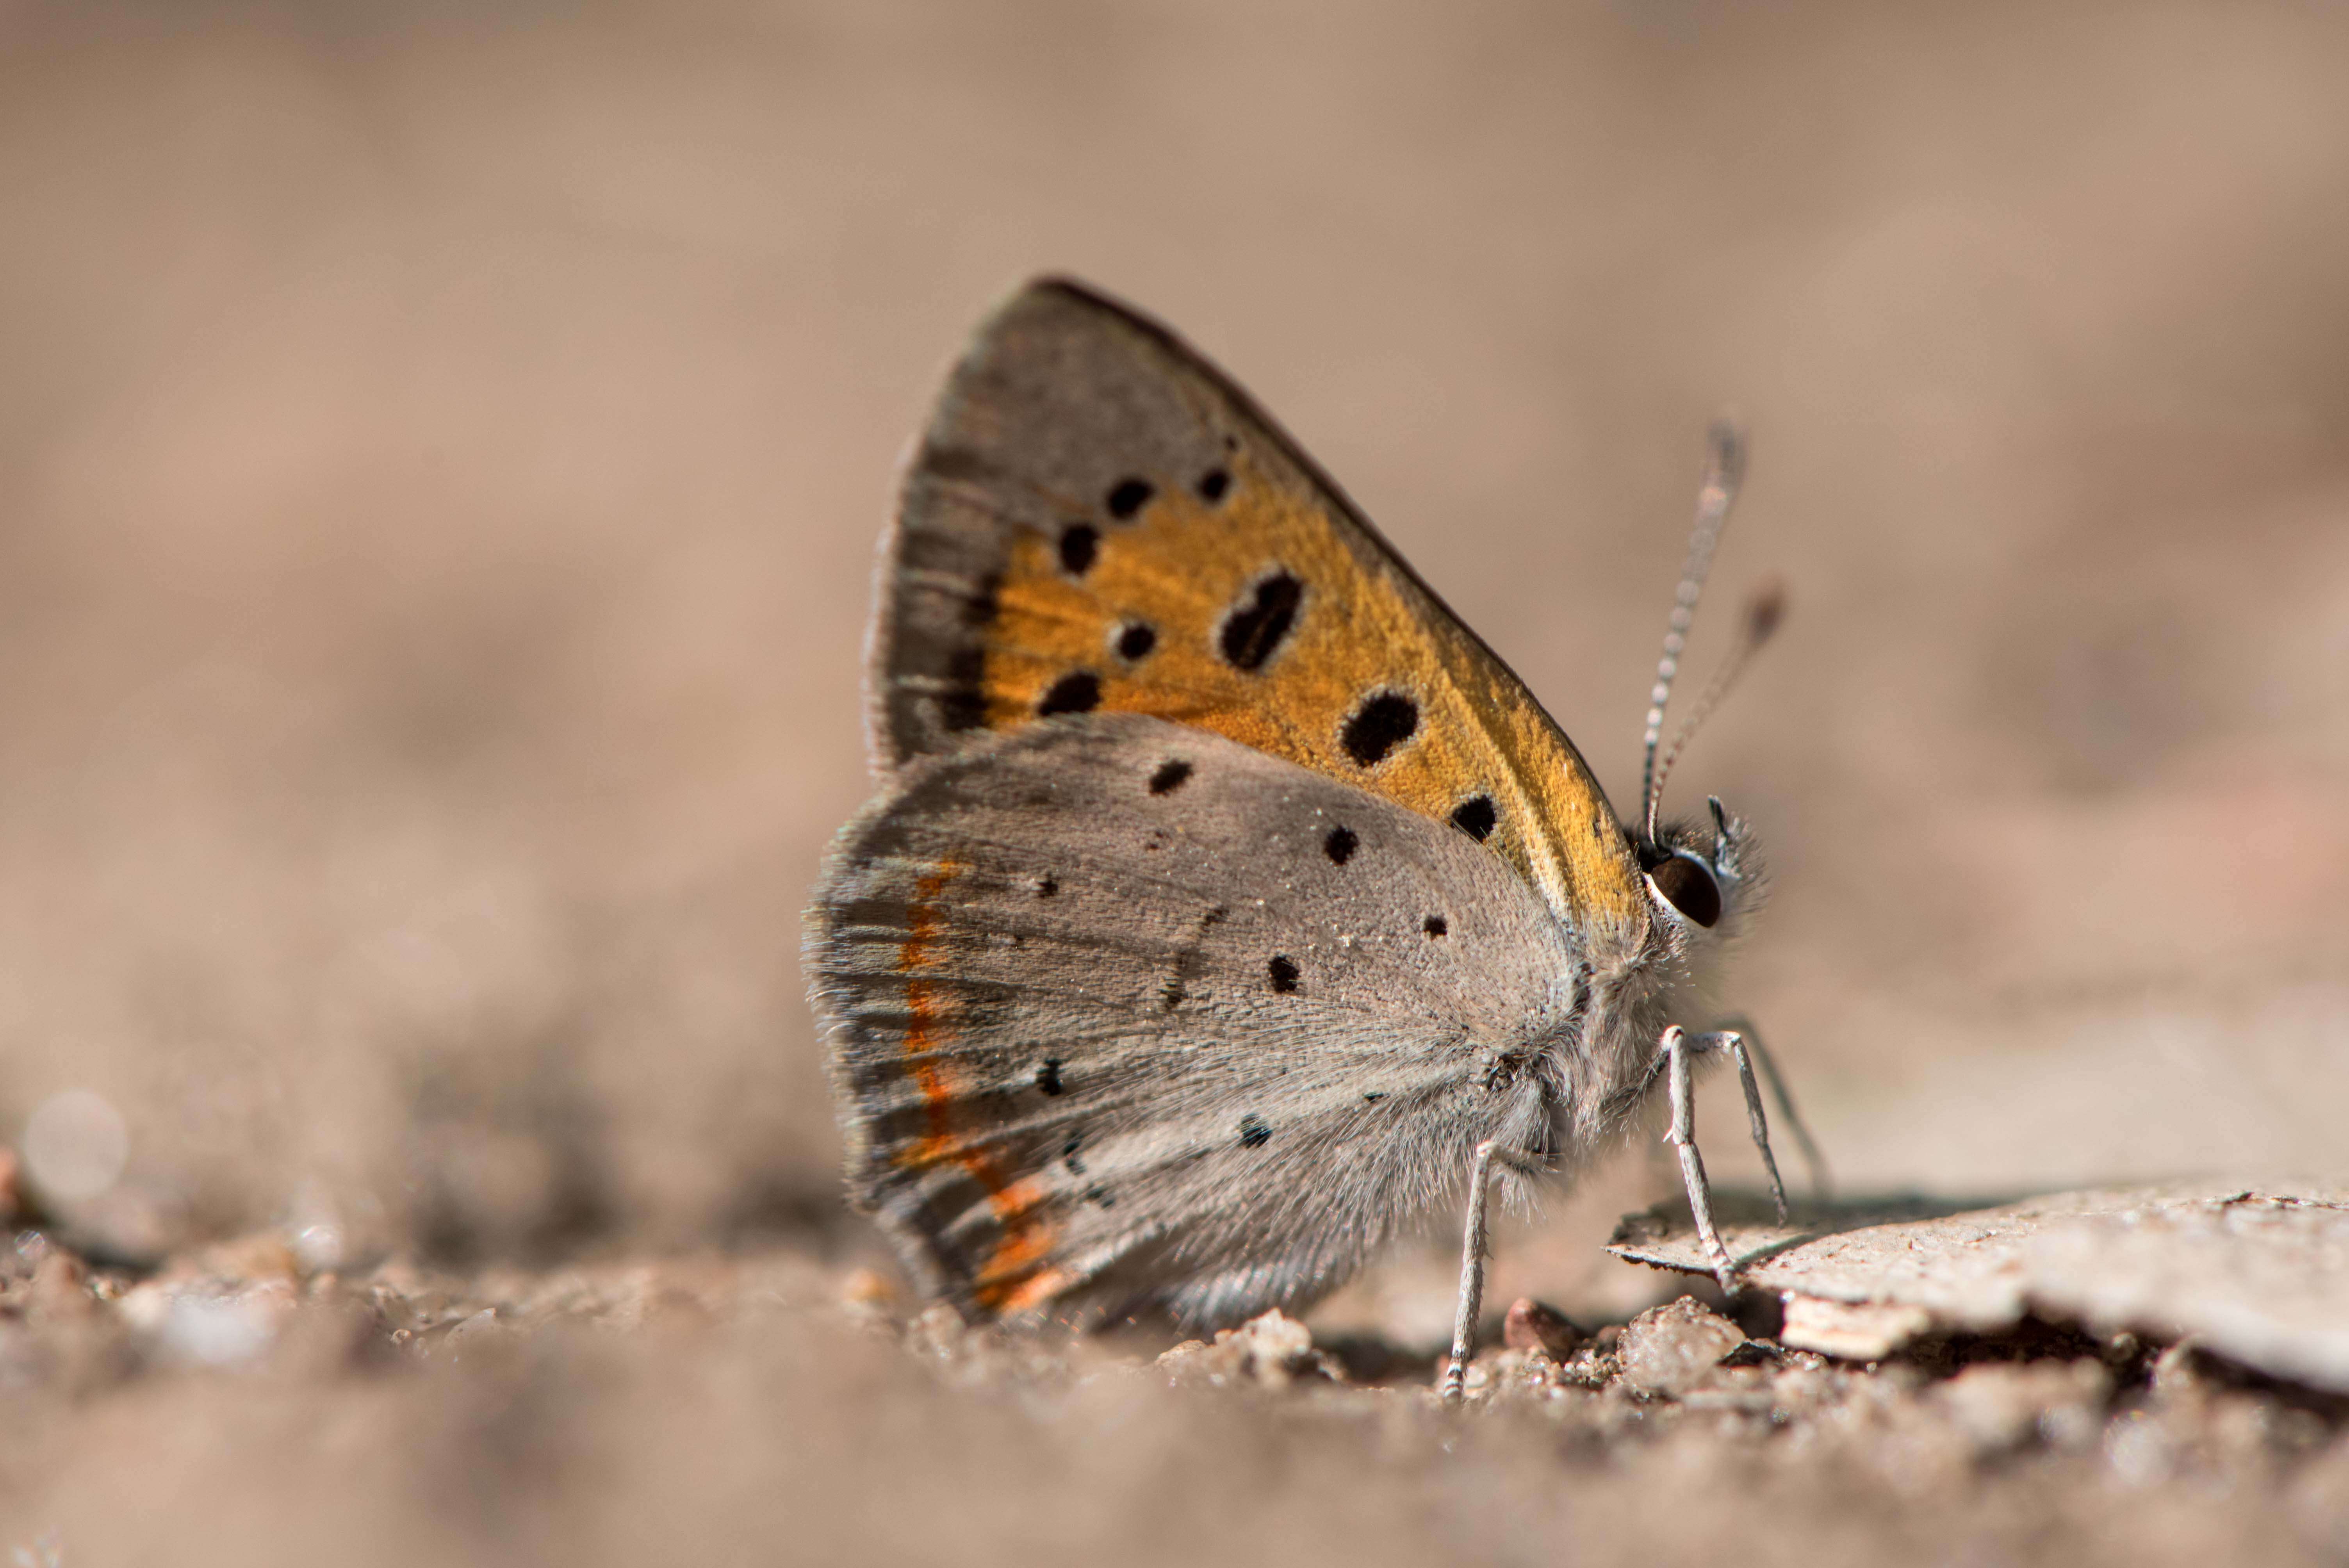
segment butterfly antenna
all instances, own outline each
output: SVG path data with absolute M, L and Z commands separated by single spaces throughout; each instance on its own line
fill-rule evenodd
M 1743 476 L 1745 450 L 1742 434 L 1732 422 L 1716 419 L 1708 431 L 1707 460 L 1700 490 L 1687 558 L 1678 587 L 1651 697 L 1645 729 L 1642 801 L 1645 841 L 1653 841 L 1660 802 L 1658 753 L 1666 706 L 1717 543 Z
M 1669 775 L 1690 739 L 1734 685 L 1782 621 L 1785 603 L 1785 586 L 1774 581 L 1756 591 L 1746 603 L 1743 627 L 1737 646 L 1698 697 L 1654 768 L 1654 799 L 1660 799 Z M 1649 831 L 1653 834 L 1653 809 L 1651 801 Z

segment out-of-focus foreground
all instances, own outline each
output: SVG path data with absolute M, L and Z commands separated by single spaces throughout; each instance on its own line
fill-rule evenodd
M 937 1347 L 929 1367 L 835 1305 L 886 1317 L 887 1261 L 838 1200 L 836 1138 L 794 960 L 800 905 L 824 841 L 865 792 L 857 684 L 870 555 L 894 464 L 970 324 L 1039 270 L 1084 275 L 1164 316 L 1249 384 L 1562 720 L 1619 801 L 1636 794 L 1637 734 L 1706 420 L 1724 406 L 1746 420 L 1754 470 L 1715 578 L 1724 600 L 1768 573 L 1787 583 L 1789 627 L 1680 770 L 1680 805 L 1718 791 L 1763 834 L 1775 895 L 1726 998 L 1769 1031 L 1848 1188 L 2012 1191 L 2212 1169 L 2337 1175 L 2349 1092 L 2349 17 L 2319 6 L 1953 5 L 0 5 L 0 1138 L 26 1155 L 24 1197 L 99 1265 L 101 1295 L 162 1279 L 277 1282 L 315 1313 L 98 1300 L 70 1259 L 27 1243 L 0 1280 L 0 1545 L 85 1562 L 1744 1552 L 1807 1507 L 1797 1536 L 1831 1561 L 1971 1543 L 2240 1553 L 2348 1550 L 2331 1408 L 2243 1392 L 2231 1435 L 2136 1468 L 2106 1438 L 2026 1421 L 1957 1466 L 2026 1479 L 1986 1492 L 1902 1491 L 1914 1466 L 1867 1419 L 1819 1418 L 1839 1443 L 1773 1445 L 1768 1420 L 1636 1400 L 1590 1421 L 1473 1425 L 1309 1392 L 1198 1400 L 1117 1372 L 1109 1348 Z M 1664 1190 L 1642 1156 L 1505 1237 L 1496 1287 L 1619 1321 L 1677 1288 L 1599 1252 L 1615 1214 Z M 1332 1303 L 1323 1334 L 1432 1346 L 1449 1309 L 1440 1242 Z M 2120 1431 L 2152 1374 L 2095 1349 L 2098 1413 Z M 1734 1090 L 1709 1087 L 1715 1163 L 1737 1175 Z M 1732 617 L 1700 624 L 1701 676 Z

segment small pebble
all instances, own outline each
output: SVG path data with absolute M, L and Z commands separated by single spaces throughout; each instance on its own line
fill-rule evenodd
M 1624 1328 L 1617 1348 L 1624 1381 L 1636 1389 L 1651 1394 L 1681 1395 L 1706 1377 L 1724 1357 L 1746 1341 L 1738 1326 L 1691 1297 L 1685 1296 L 1641 1314 Z
M 1540 1350 L 1562 1364 L 1588 1336 L 1555 1309 L 1530 1298 L 1520 1298 L 1511 1305 L 1505 1319 L 1503 1340 L 1508 1348 L 1522 1351 Z

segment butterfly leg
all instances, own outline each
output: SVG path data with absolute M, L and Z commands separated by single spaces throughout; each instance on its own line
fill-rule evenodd
M 1725 1295 L 1734 1293 L 1734 1264 L 1721 1238 L 1712 1212 L 1710 1186 L 1694 1140 L 1692 1061 L 1697 1056 L 1716 1051 L 1726 1052 L 1736 1065 L 1749 1119 L 1749 1128 L 1765 1167 L 1779 1224 L 1787 1222 L 1787 1206 L 1784 1188 L 1769 1140 L 1768 1127 L 1754 1059 L 1759 1054 L 1784 1104 L 1783 1084 L 1758 1045 L 1736 1029 L 1723 1029 L 1692 1037 L 1676 1025 L 1668 1028 L 1659 1044 L 1668 1078 L 1671 1119 L 1666 1140 L 1676 1147 L 1696 1229 Z
M 1824 1156 L 1798 1112 L 1770 1050 L 1751 1020 L 1742 1016 L 1723 1020 L 1722 1029 L 1741 1036 L 1750 1049 L 1775 1102 L 1780 1120 L 1792 1133 L 1804 1156 L 1816 1198 L 1823 1201 L 1831 1194 L 1831 1174 Z
M 1463 1247 L 1463 1259 L 1452 1353 L 1442 1379 L 1441 1398 L 1447 1404 L 1458 1403 L 1464 1396 L 1465 1369 L 1473 1354 L 1483 1296 L 1491 1169 L 1495 1161 L 1528 1171 L 1539 1171 L 1540 1165 L 1488 1140 L 1476 1146 L 1472 1164 Z
M 1667 1027 L 1659 1046 L 1666 1064 L 1671 1115 L 1665 1140 L 1675 1147 L 1699 1240 L 1713 1266 L 1715 1276 L 1725 1295 L 1734 1294 L 1734 1265 L 1714 1223 L 1710 1186 L 1694 1138 L 1692 1059 L 1720 1038 L 1715 1036 L 1691 1037 L 1677 1025 Z
M 1777 1222 L 1783 1226 L 1787 1222 L 1788 1212 L 1785 1190 L 1770 1143 L 1768 1128 L 1749 1042 L 1736 1030 L 1722 1030 L 1708 1037 L 1710 1042 L 1720 1042 L 1730 1052 L 1735 1063 L 1749 1119 L 1749 1129 L 1764 1166 L 1774 1201 Z

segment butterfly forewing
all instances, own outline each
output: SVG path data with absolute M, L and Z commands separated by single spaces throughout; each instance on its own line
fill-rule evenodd
M 1498 853 L 1598 950 L 1630 951 L 1646 918 L 1638 874 L 1612 813 L 1581 758 L 1512 673 L 1442 605 L 1303 453 L 1229 381 L 1161 327 L 1074 284 L 1047 281 L 1025 288 L 984 325 L 955 372 L 905 477 L 899 517 L 885 551 L 872 680 L 874 747 L 884 769 L 1061 714 L 1135 711 L 1213 732 L 1399 804 Z
M 1164 1305 L 1193 1323 L 1221 1322 L 1322 1295 L 1397 1224 L 1454 1188 L 1479 1140 L 1547 1156 L 1561 1040 L 1574 1025 L 1585 969 L 1524 881 L 1452 827 L 1217 735 L 1135 715 L 1054 717 L 908 764 L 836 844 L 811 914 L 810 974 L 850 1135 L 852 1187 L 891 1230 L 926 1288 L 978 1316 L 1048 1309 L 1091 1316 Z

